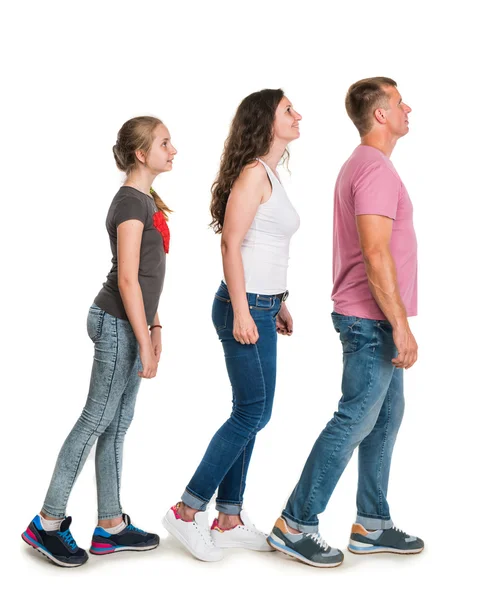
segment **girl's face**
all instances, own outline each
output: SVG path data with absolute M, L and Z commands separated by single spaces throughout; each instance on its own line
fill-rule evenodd
M 295 111 L 288 99 L 284 96 L 280 102 L 275 112 L 274 129 L 274 137 L 288 143 L 300 136 L 299 126 L 299 122 L 303 117 Z
M 177 152 L 177 151 L 171 142 L 170 134 L 166 126 L 160 123 L 153 131 L 154 138 L 151 148 L 146 157 L 145 163 L 148 168 L 156 174 L 171 170 L 173 166 L 173 159 Z

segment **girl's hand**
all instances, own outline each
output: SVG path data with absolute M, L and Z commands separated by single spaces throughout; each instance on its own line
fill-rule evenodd
M 161 335 L 161 327 L 155 327 L 151 330 L 150 335 L 151 345 L 157 362 L 159 362 L 162 350 Z
M 144 348 L 140 348 L 139 352 L 142 365 L 142 370 L 138 371 L 138 375 L 143 378 L 152 378 L 156 376 L 158 366 L 158 362 L 151 344 L 149 344 Z

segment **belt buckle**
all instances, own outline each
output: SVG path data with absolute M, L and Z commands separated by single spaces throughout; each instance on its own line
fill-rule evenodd
M 287 299 L 289 295 L 289 291 L 287 289 L 283 294 L 281 300 L 281 302 L 283 302 Z

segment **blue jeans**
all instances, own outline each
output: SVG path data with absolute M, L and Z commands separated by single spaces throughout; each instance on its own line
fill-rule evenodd
M 141 365 L 137 340 L 129 322 L 112 316 L 93 304 L 90 308 L 87 321 L 88 335 L 94 343 L 95 349 L 89 392 L 83 411 L 61 448 L 42 511 L 50 517 L 64 518 L 69 495 L 94 443 L 98 440 L 95 458 L 99 520 L 121 516 L 120 489 L 124 437 L 133 417 L 135 402 L 141 378 L 137 375 Z
M 256 344 L 241 344 L 233 338 L 233 310 L 226 285 L 222 282 L 215 296 L 212 311 L 212 320 L 223 346 L 227 369 L 233 391 L 232 410 L 230 417 L 214 435 L 201 462 L 182 496 L 182 501 L 190 507 L 200 510 L 205 510 L 210 499 L 218 488 L 216 509 L 224 513 L 234 515 L 241 512 L 247 472 L 257 434 L 270 420 L 275 389 L 277 336 L 275 318 L 280 309 L 280 298 L 247 293 L 248 304 L 259 333 L 259 339 Z
M 357 499 L 358 521 L 366 527 L 377 529 L 390 526 L 391 518 L 386 496 L 393 448 L 404 412 L 403 379 L 403 370 L 395 368 L 391 361 L 397 354 L 392 334 L 392 328 L 388 321 L 364 319 L 332 313 L 333 323 L 343 345 L 343 366 L 342 395 L 337 410 L 316 441 L 306 463 L 299 481 L 292 493 L 282 514 L 290 526 L 305 532 L 314 532 L 318 530 L 318 515 L 324 511 L 333 491 L 355 448 L 359 445 L 359 473 Z

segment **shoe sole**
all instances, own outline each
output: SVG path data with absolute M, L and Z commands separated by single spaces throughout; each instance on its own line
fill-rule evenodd
M 146 551 L 150 551 L 158 547 L 159 544 L 156 544 L 152 546 L 142 547 L 127 547 L 123 546 L 119 547 L 115 547 L 111 549 L 107 549 L 102 551 L 100 551 L 90 548 L 89 551 L 92 555 L 98 556 L 112 554 L 116 552 L 129 551 L 136 551 L 141 552 Z
M 273 552 L 274 548 L 268 546 L 268 542 L 266 548 L 262 548 L 258 546 L 252 546 L 245 543 L 239 542 L 217 542 L 213 537 L 216 548 L 222 548 L 220 549 L 239 548 L 246 549 L 254 551 L 267 552 Z
M 162 524 L 167 531 L 171 535 L 189 551 L 193 556 L 199 560 L 206 562 L 216 562 L 222 559 L 223 555 L 218 558 L 212 558 L 208 556 L 204 556 L 199 554 L 192 549 L 182 534 L 175 529 L 171 523 L 167 520 L 167 516 L 164 516 L 162 520 Z
M 66 563 L 57 559 L 43 546 L 32 540 L 25 537 L 23 532 L 21 537 L 28 545 L 39 552 L 44 556 L 51 562 L 56 565 L 65 568 L 73 568 L 83 566 L 88 559 L 87 557 L 83 562 L 79 563 Z
M 360 547 L 355 546 L 349 544 L 347 548 L 348 551 L 356 555 L 365 555 L 383 553 L 387 553 L 404 555 L 417 554 L 421 553 L 424 549 L 424 547 L 422 548 L 411 550 L 403 550 L 384 547 L 379 546 L 374 548 L 372 545 Z
M 339 562 L 323 564 L 314 562 L 306 558 L 302 555 L 291 549 L 276 542 L 269 536 L 267 542 L 274 550 L 278 551 L 298 560 L 306 564 L 319 568 L 334 568 L 342 565 L 343 559 Z

